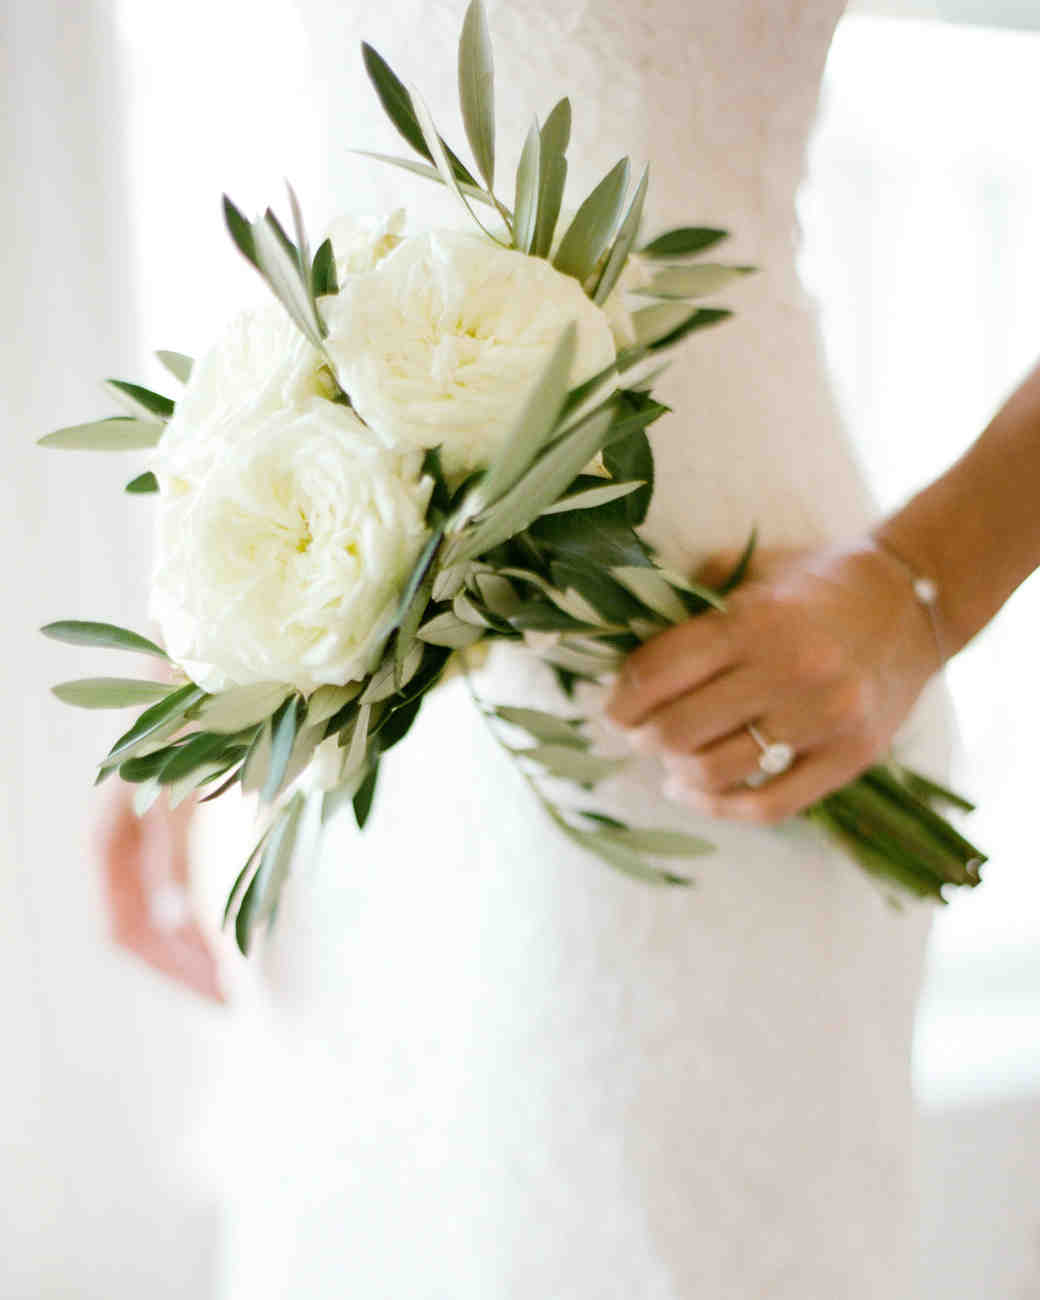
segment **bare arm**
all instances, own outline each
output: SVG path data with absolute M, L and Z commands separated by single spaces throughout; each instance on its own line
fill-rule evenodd
M 1003 406 L 971 448 L 953 466 L 875 530 L 876 537 L 938 583 L 940 624 L 948 655 L 955 653 L 991 619 L 1012 593 L 1040 564 L 1040 363 Z
M 791 816 L 848 782 L 882 755 L 931 676 L 987 623 L 1021 582 L 1040 565 L 1040 365 L 1021 384 L 962 459 L 871 532 L 843 544 L 796 552 L 762 549 L 746 582 L 732 595 L 725 615 L 707 614 L 663 632 L 628 658 L 607 708 L 612 719 L 632 731 L 634 745 L 664 758 L 672 795 L 713 816 L 769 823 Z M 791 770 L 752 790 L 761 750 L 747 726 L 791 746 L 799 757 Z M 936 582 L 939 656 L 928 613 L 916 597 L 906 567 Z

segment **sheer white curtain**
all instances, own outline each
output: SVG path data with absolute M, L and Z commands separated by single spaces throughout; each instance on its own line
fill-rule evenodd
M 0 753 L 2 871 L 0 877 L 0 1296 L 75 1296 L 84 1300 L 205 1296 L 217 1226 L 215 1204 L 195 1171 L 190 1143 L 217 1051 L 215 1015 L 109 949 L 88 842 L 92 768 L 100 744 L 120 721 L 71 711 L 48 695 L 53 681 L 120 669 L 103 656 L 45 642 L 34 630 L 54 617 L 91 616 L 140 624 L 143 571 L 142 511 L 120 493 L 133 459 L 51 454 L 34 446 L 35 435 L 107 410 L 99 376 L 134 374 L 139 364 L 136 288 L 126 260 L 132 212 L 127 204 L 123 85 L 110 12 L 91 0 L 17 0 L 0 8 L 0 149 L 5 169 L 2 213 L 4 346 L 0 352 L 4 465 L 0 486 L 0 514 L 5 596 Z

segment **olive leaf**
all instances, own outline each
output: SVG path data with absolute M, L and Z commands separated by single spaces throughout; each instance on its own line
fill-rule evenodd
M 148 449 L 157 445 L 163 432 L 163 425 L 153 421 L 125 416 L 118 416 L 62 428 L 37 439 L 38 446 L 67 450 L 123 451 Z
M 131 417 L 148 421 L 166 422 L 174 412 L 175 406 L 173 400 L 132 382 L 114 379 L 105 380 L 105 386 L 128 412 Z
M 150 471 L 146 471 L 128 482 L 124 487 L 124 491 L 130 494 L 145 494 L 154 493 L 159 490 L 159 485 L 155 474 Z
M 366 71 L 384 109 L 392 123 L 408 144 L 429 161 L 433 161 L 414 109 L 411 97 L 407 89 L 378 52 L 370 44 L 362 43 L 362 55 Z M 443 148 L 450 162 L 454 176 L 459 182 L 478 188 L 475 179 L 464 165 L 442 140 Z
M 283 684 L 261 683 L 237 687 L 207 697 L 196 711 L 200 723 L 210 732 L 233 733 L 266 720 L 275 713 L 292 692 L 292 687 Z
M 441 140 L 429 111 L 417 91 L 411 90 L 411 96 L 415 115 L 434 163 L 443 181 L 456 196 L 467 212 L 484 233 L 498 244 L 502 243 L 480 220 L 463 191 L 448 159 L 444 144 Z
M 466 134 L 478 168 L 490 192 L 494 184 L 495 146 L 493 57 L 483 0 L 471 0 L 464 17 L 458 52 L 458 79 L 461 110 Z
M 639 250 L 641 254 L 654 258 L 674 258 L 694 255 L 704 251 L 727 238 L 727 232 L 719 229 L 693 227 L 681 227 L 662 233 Z
M 700 263 L 687 266 L 671 266 L 656 272 L 647 284 L 634 290 L 637 295 L 665 299 L 692 299 L 711 295 L 739 279 L 751 274 L 754 268 L 746 266 L 729 266 L 711 263 Z
M 571 275 L 583 282 L 592 274 L 601 256 L 608 246 L 617 226 L 628 185 L 630 165 L 627 157 L 618 162 L 583 201 L 563 237 L 553 260 L 553 265 L 562 273 Z
M 543 516 L 564 513 L 571 511 L 594 508 L 629 495 L 646 485 L 646 480 L 634 480 L 629 482 L 609 483 L 602 487 L 586 489 L 563 497 L 541 512 Z
M 193 359 L 179 352 L 166 350 L 158 350 L 155 355 L 162 365 L 177 379 L 185 385 L 189 382 L 194 363 Z
M 175 689 L 172 685 L 135 679 L 101 677 L 83 679 L 61 683 L 51 688 L 54 695 L 65 703 L 78 707 L 91 709 L 122 708 L 157 702 L 164 698 Z
M 562 202 L 567 172 L 566 151 L 569 140 L 571 123 L 571 108 L 569 99 L 564 98 L 553 108 L 540 131 L 539 153 L 540 157 L 537 212 L 530 252 L 536 256 L 547 257 L 551 249 Z
M 82 621 L 64 620 L 45 625 L 41 630 L 42 634 L 52 639 L 77 645 L 112 648 L 144 653 L 167 659 L 166 653 L 156 644 L 143 636 L 111 624 Z
M 460 619 L 451 611 L 446 611 L 437 615 L 419 628 L 417 633 L 418 639 L 432 645 L 454 648 L 462 648 L 473 644 L 484 636 L 484 629 L 473 625 Z
M 414 160 L 361 149 L 355 149 L 350 151 L 360 156 L 366 157 L 404 169 L 416 175 L 435 181 L 440 184 L 445 184 L 444 178 L 436 166 L 426 163 L 421 163 Z M 496 204 L 485 190 L 458 178 L 456 173 L 456 180 L 459 188 L 465 197 L 492 207 Z
M 516 177 L 514 207 L 514 243 L 517 249 L 524 253 L 531 253 L 535 239 L 541 171 L 541 133 L 536 119 L 529 130 L 519 160 Z
M 602 305 L 617 283 L 624 269 L 638 233 L 648 187 L 649 167 L 645 166 L 626 214 L 623 219 L 592 297 L 597 304 Z
M 577 329 L 574 322 L 569 322 L 557 341 L 549 359 L 528 395 L 496 458 L 484 479 L 478 483 L 464 509 L 465 513 L 476 512 L 494 503 L 511 488 L 528 468 L 555 428 L 567 397 L 569 379 L 577 349 Z

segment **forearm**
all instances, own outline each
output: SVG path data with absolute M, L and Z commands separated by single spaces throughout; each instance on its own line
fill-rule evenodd
M 991 619 L 1012 593 L 1040 564 L 1040 367 L 1039 363 L 995 416 L 976 442 L 950 469 L 872 531 L 881 544 L 886 544 L 921 574 L 934 578 L 940 588 L 938 609 L 946 655 L 953 655 Z

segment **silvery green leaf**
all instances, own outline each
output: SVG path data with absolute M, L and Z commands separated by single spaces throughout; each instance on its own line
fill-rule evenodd
M 366 43 L 362 43 L 362 53 L 366 71 L 389 118 L 402 137 L 422 156 L 432 161 L 422 130 L 416 116 L 411 97 L 404 85 L 374 48 Z M 476 187 L 476 180 L 449 148 L 441 142 L 452 166 L 454 174 L 459 181 Z
M 684 302 L 664 302 L 639 309 L 631 314 L 631 321 L 638 344 L 644 346 L 650 346 L 669 335 L 692 318 L 696 313 Z
M 394 657 L 390 655 L 382 661 L 372 674 L 366 687 L 360 698 L 361 705 L 370 705 L 388 698 L 396 692 L 395 677 L 395 666 Z
M 643 374 L 628 382 L 627 387 L 634 392 L 649 393 L 656 382 L 671 366 L 671 360 L 650 366 Z
M 557 816 L 556 821 L 565 834 L 575 843 L 598 856 L 604 862 L 625 874 L 648 883 L 658 884 L 687 885 L 692 882 L 682 876 L 649 865 L 635 852 L 626 846 L 612 842 L 602 831 L 587 831 L 573 827 Z
M 619 666 L 623 657 L 618 651 L 607 657 L 591 654 L 561 643 L 556 646 L 537 651 L 541 657 L 550 663 L 585 677 L 595 680 Z
M 473 582 L 484 605 L 494 614 L 502 618 L 509 618 L 524 603 L 508 578 L 492 572 L 479 572 L 474 575 Z
M 611 576 L 640 600 L 648 608 L 671 623 L 681 622 L 687 617 L 688 611 L 672 585 L 656 570 L 648 567 L 620 566 L 611 569 Z
M 438 602 L 452 599 L 457 593 L 464 586 L 471 568 L 470 563 L 459 563 L 445 566 L 440 569 L 435 578 L 432 593 L 433 600 Z
M 665 232 L 649 242 L 639 251 L 644 255 L 657 258 L 669 258 L 691 256 L 704 251 L 727 237 L 727 232 L 709 228 L 682 227 Z
M 540 158 L 537 213 L 534 234 L 530 250 L 534 255 L 547 257 L 551 249 L 562 202 L 567 173 L 566 150 L 570 135 L 571 111 L 569 99 L 564 98 L 554 107 L 541 130 L 539 150 Z
M 444 178 L 436 167 L 430 164 L 366 150 L 356 149 L 352 153 L 405 169 L 416 175 L 435 181 L 440 184 L 445 184 Z M 460 180 L 458 186 L 464 196 L 472 200 L 494 207 L 493 200 L 484 190 Z
M 52 686 L 52 693 L 65 703 L 79 707 L 94 709 L 121 708 L 153 703 L 166 697 L 175 689 L 172 685 L 135 679 L 103 678 L 81 679 Z
M 326 722 L 360 694 L 363 686 L 362 682 L 352 682 L 342 686 L 327 685 L 319 686 L 307 700 L 307 726 Z
M 639 852 L 668 857 L 689 857 L 700 856 L 714 851 L 715 847 L 710 841 L 679 831 L 665 829 L 605 827 L 597 832 L 605 841 Z
M 721 595 L 713 589 L 691 580 L 663 566 L 658 566 L 658 573 L 674 587 L 698 597 L 721 612 L 725 611 L 726 607 L 725 602 Z
M 623 271 L 637 236 L 648 186 L 648 166 L 643 170 L 634 195 L 614 242 L 593 296 L 593 301 L 600 305 L 604 303 L 615 286 Z
M 570 99 L 564 96 L 551 110 L 541 131 L 542 154 L 565 154 L 569 145 L 572 119 Z
M 262 683 L 236 687 L 207 697 L 197 711 L 199 720 L 207 731 L 219 733 L 234 733 L 268 719 L 292 693 L 292 688 L 284 684 Z
M 113 648 L 145 653 L 166 659 L 167 655 L 158 645 L 140 635 L 117 626 L 104 623 L 64 620 L 45 625 L 41 630 L 42 634 L 52 639 L 76 645 Z
M 162 424 L 153 421 L 120 416 L 63 428 L 38 439 L 38 446 L 74 450 L 118 451 L 139 450 L 154 447 L 160 440 L 163 430 Z
M 295 695 L 282 706 L 272 721 L 271 753 L 265 781 L 261 790 L 261 800 L 266 803 L 272 802 L 280 789 L 293 751 L 304 712 L 300 698 Z
M 464 592 L 460 592 L 455 598 L 453 604 L 453 612 L 458 619 L 471 625 L 483 629 L 489 626 L 488 620 Z
M 206 693 L 191 682 L 168 695 L 141 714 L 130 729 L 116 741 L 106 758 L 106 766 L 116 759 L 130 757 L 140 743 L 154 737 L 161 728 L 177 728 L 190 708 L 204 698 Z
M 648 284 L 635 290 L 638 295 L 667 299 L 691 299 L 711 295 L 751 272 L 752 268 L 744 266 L 728 266 L 710 263 L 698 263 L 691 265 L 670 266 L 656 272 Z
M 579 723 L 567 720 L 554 714 L 527 708 L 508 706 L 500 706 L 494 709 L 495 716 L 507 723 L 520 728 L 538 740 L 551 744 L 568 746 L 574 748 L 585 748 L 588 743 L 580 732 Z
M 312 268 L 312 260 L 309 242 L 306 232 L 301 209 L 297 196 L 291 184 L 286 180 L 286 187 L 288 195 L 296 240 L 297 257 L 301 279 L 306 286 L 310 287 L 310 279 Z
M 517 169 L 514 206 L 514 244 L 519 251 L 530 254 L 534 242 L 537 218 L 541 163 L 541 133 L 536 119 L 526 137 Z
M 657 336 L 650 342 L 643 341 L 643 346 L 653 350 L 672 347 L 689 334 L 724 322 L 732 316 L 732 312 L 725 308 L 711 308 L 703 307 L 692 311 L 673 329 Z M 680 304 L 663 302 L 654 307 L 640 309 L 633 316 L 642 316 L 643 312 L 655 311 L 658 307 L 672 307 Z
M 171 417 L 176 407 L 172 399 L 156 393 L 142 386 L 123 380 L 110 379 L 105 381 L 105 386 L 128 412 L 131 417 L 147 421 L 163 423 Z
M 561 241 L 553 260 L 553 265 L 562 273 L 571 275 L 583 282 L 592 274 L 601 256 L 608 246 L 617 226 L 628 185 L 630 167 L 628 158 L 618 162 L 582 203 Z
M 606 623 L 597 610 L 573 587 L 562 591 L 549 587 L 546 593 L 557 606 L 580 624 L 595 627 L 607 627 Z
M 609 483 L 602 487 L 586 489 L 562 498 L 542 512 L 543 515 L 562 513 L 574 510 L 593 508 L 628 495 L 646 484 L 644 479 L 621 483 Z
M 474 490 L 474 506 L 478 511 L 494 503 L 513 486 L 530 465 L 556 426 L 567 397 L 569 377 L 573 366 L 577 345 L 577 329 L 573 321 L 564 328 L 549 359 L 528 395 L 520 412 L 487 474 Z
M 202 764 L 178 780 L 164 785 L 168 792 L 169 808 L 174 809 L 208 780 L 229 770 L 234 764 L 230 764 L 225 761 L 214 760 Z
M 304 723 L 298 733 L 278 793 L 290 786 L 312 761 L 317 746 L 324 738 L 325 725 Z
M 333 247 L 330 239 L 326 238 L 319 246 L 315 253 L 310 274 L 311 293 L 315 299 L 338 293 L 339 289 Z
M 611 404 L 591 413 L 560 437 L 474 527 L 453 541 L 447 557 L 448 564 L 474 558 L 522 531 L 550 504 L 602 448 L 614 418 L 614 408 Z
M 463 648 L 473 644 L 483 637 L 485 629 L 460 620 L 451 611 L 445 611 L 432 619 L 421 627 L 418 632 L 418 639 L 429 644 L 453 648 Z
M 153 777 L 135 787 L 132 799 L 133 808 L 138 817 L 143 817 L 155 803 L 163 789 L 158 780 Z
M 362 768 L 367 750 L 368 735 L 372 714 L 372 704 L 363 703 L 353 728 L 351 740 L 343 766 L 344 779 L 347 780 Z M 392 664 L 390 676 L 392 680 Z
M 266 781 L 271 759 L 272 733 L 272 723 L 268 720 L 251 744 L 243 764 L 241 784 L 244 794 L 259 791 Z
M 483 0 L 471 0 L 465 14 L 458 51 L 458 79 L 461 110 L 466 134 L 479 170 L 490 191 L 494 183 L 495 145 L 493 58 Z
M 480 221 L 462 190 L 449 161 L 443 144 L 425 103 L 413 88 L 410 92 L 416 117 L 433 161 L 443 181 L 455 194 L 467 212 L 486 235 L 498 243 L 502 243 Z
M 253 925 L 254 929 L 272 920 L 277 909 L 282 889 L 288 876 L 296 844 L 297 832 L 303 805 L 303 795 L 297 792 L 285 805 L 271 830 L 262 853 L 260 865 L 253 882 L 258 894 Z
M 573 781 L 583 785 L 592 785 L 613 775 L 626 765 L 627 760 L 604 757 L 588 753 L 569 744 L 548 743 L 521 750 L 514 751 L 518 756 L 536 763 L 541 768 L 555 777 Z
M 146 471 L 128 482 L 124 488 L 125 492 L 136 495 L 154 493 L 160 489 L 154 472 Z
M 414 640 L 410 648 L 401 660 L 395 680 L 398 690 L 404 689 L 415 675 L 421 665 L 424 653 L 424 645 L 420 642 Z
M 168 371 L 184 385 L 189 382 L 193 366 L 193 359 L 178 352 L 166 350 L 160 350 L 155 353 L 157 358 Z
M 319 316 L 310 292 L 309 270 L 305 281 L 297 261 L 286 248 L 277 225 L 266 217 L 253 223 L 252 230 L 258 266 L 267 283 L 302 333 L 318 351 L 323 350 L 324 325 Z

